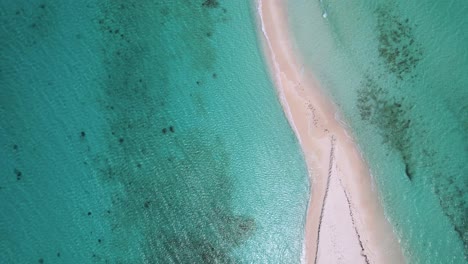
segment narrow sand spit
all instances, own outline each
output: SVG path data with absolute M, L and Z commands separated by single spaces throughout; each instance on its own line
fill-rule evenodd
M 339 119 L 337 111 L 330 99 L 325 95 L 312 75 L 307 73 L 307 69 L 303 69 L 301 61 L 292 47 L 287 21 L 286 2 L 279 0 L 256 0 L 259 25 L 259 33 L 263 42 L 264 52 L 277 87 L 281 102 L 290 123 L 301 145 L 307 164 L 312 184 L 311 195 L 307 214 L 303 263 L 405 263 L 404 259 L 398 242 L 379 202 L 378 196 L 374 188 L 369 170 L 350 134 L 345 129 L 345 124 Z

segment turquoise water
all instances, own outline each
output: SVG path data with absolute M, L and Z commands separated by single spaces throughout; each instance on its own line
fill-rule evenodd
M 0 169 L 0 253 L 3 263 L 298 263 L 302 252 L 303 229 L 309 189 L 306 169 L 298 143 L 285 118 L 266 70 L 257 41 L 254 11 L 251 1 L 25 1 L 4 1 L 0 5 Z
M 300 0 L 289 2 L 290 19 L 297 46 L 310 68 L 341 110 L 344 119 L 350 126 L 365 156 L 368 160 L 388 218 L 393 225 L 409 263 L 467 263 L 468 251 L 468 140 L 466 132 L 468 128 L 468 15 L 468 1 L 341 1 L 333 0 L 311 1 Z

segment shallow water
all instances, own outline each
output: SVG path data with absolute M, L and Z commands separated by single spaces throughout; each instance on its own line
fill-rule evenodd
M 3 1 L 0 5 L 0 146 L 0 256 L 9 263 L 298 263 L 301 255 L 304 219 L 308 197 L 307 173 L 299 145 L 285 118 L 266 70 L 257 41 L 254 11 L 250 1 L 229 2 L 225 1 Z
M 353 2 L 324 0 L 320 1 L 294 1 L 289 4 L 290 19 L 297 47 L 302 54 L 306 63 L 341 110 L 344 119 L 348 123 L 369 163 L 387 215 L 394 227 L 409 263 L 466 263 L 468 254 L 468 226 L 465 218 L 468 207 L 468 154 L 467 150 L 468 98 L 468 19 L 466 15 L 468 8 L 466 1 L 426 1 L 422 2 L 394 1 L 367 1 Z

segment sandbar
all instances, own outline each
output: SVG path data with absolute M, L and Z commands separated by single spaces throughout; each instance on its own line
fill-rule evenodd
M 368 166 L 353 138 L 350 128 L 342 121 L 338 110 L 309 70 L 304 66 L 298 52 L 293 48 L 293 41 L 288 26 L 286 2 L 279 0 L 255 0 L 258 23 L 258 32 L 263 46 L 263 50 L 283 108 L 290 124 L 301 145 L 311 181 L 311 194 L 307 211 L 302 262 L 307 263 L 405 263 L 398 239 L 385 215 Z

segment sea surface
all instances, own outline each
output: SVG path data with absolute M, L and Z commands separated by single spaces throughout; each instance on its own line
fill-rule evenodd
M 468 263 L 468 36 L 468 2 L 463 0 L 447 1 L 404 1 L 374 0 L 352 1 L 324 0 L 316 1 L 297 0 L 287 2 L 291 27 L 297 48 L 303 56 L 305 66 L 312 71 L 340 110 L 342 118 L 349 126 L 369 164 L 387 216 L 394 228 L 409 263 Z
M 285 117 L 268 74 L 256 33 L 255 8 L 252 1 L 223 1 L 89 0 L 77 1 L 1 0 L 0 5 L 0 263 L 300 263 L 305 217 L 309 194 L 307 171 L 299 145 Z M 419 167 L 415 166 L 414 185 L 423 180 Z M 449 225 L 449 219 L 439 216 Z M 452 111 L 461 111 L 457 105 Z M 450 234 L 455 242 L 456 233 Z

